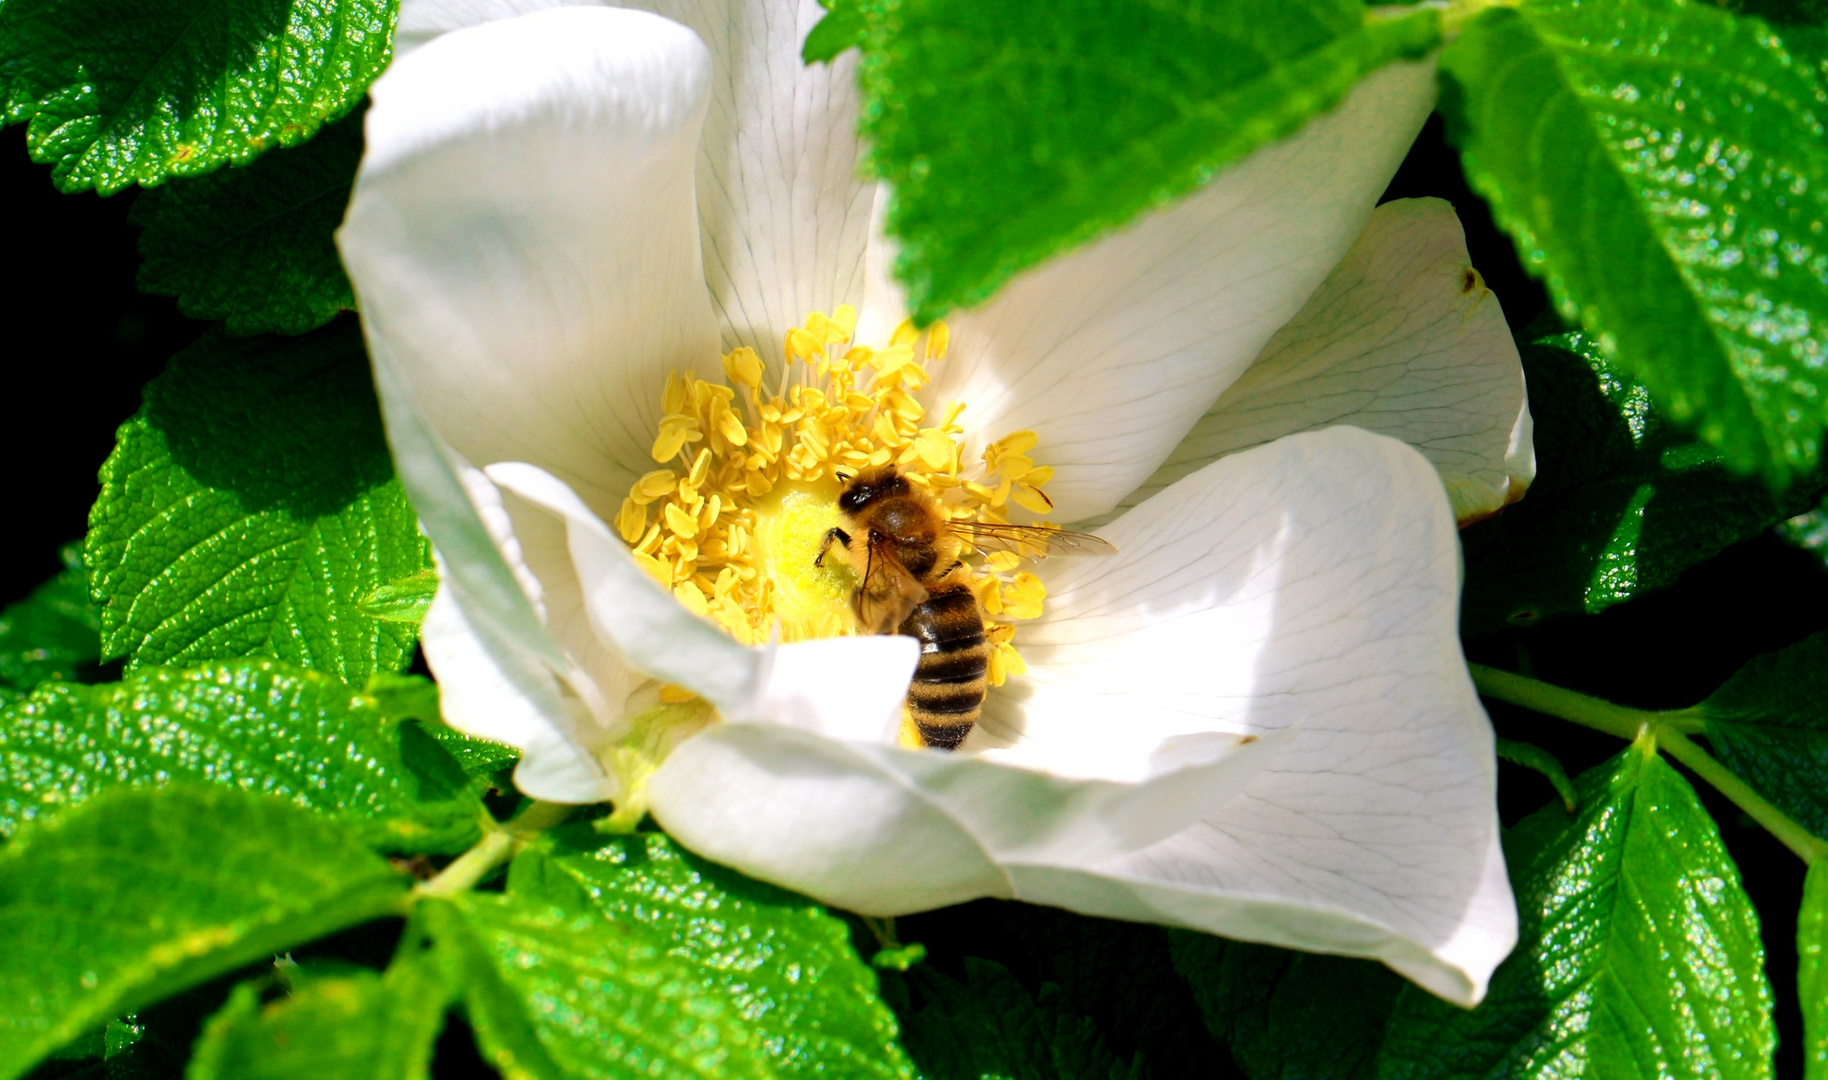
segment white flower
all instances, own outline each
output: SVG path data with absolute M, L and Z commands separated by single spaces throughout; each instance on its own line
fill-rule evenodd
M 895 741 L 916 648 L 906 637 L 847 637 L 743 645 L 734 601 L 703 619 L 651 578 L 620 534 L 644 536 L 648 569 L 689 574 L 716 507 L 685 513 L 664 545 L 645 499 L 704 500 L 653 476 L 656 439 L 665 455 L 710 423 L 743 423 L 741 402 L 685 418 L 673 371 L 742 387 L 759 359 L 772 385 L 804 319 L 864 300 L 855 339 L 883 346 L 902 319 L 871 224 L 877 193 L 856 178 L 854 58 L 804 68 L 798 44 L 822 12 L 812 0 L 655 2 L 660 13 L 489 0 L 409 0 L 401 15 L 401 56 L 375 86 L 364 161 L 340 243 L 358 292 L 397 465 L 444 567 L 423 640 L 453 725 L 521 748 L 521 789 L 557 801 L 635 800 L 686 846 L 757 876 L 869 915 L 906 913 L 983 896 L 1011 897 L 1302 948 L 1378 958 L 1446 999 L 1472 1004 L 1515 939 L 1515 915 L 1498 841 L 1491 736 L 1458 651 L 1456 518 L 1482 516 L 1520 494 L 1532 471 L 1521 371 L 1496 303 L 1471 272 L 1452 210 L 1433 199 L 1372 206 L 1432 105 L 1432 66 L 1400 63 L 1368 78 L 1338 110 L 1229 170 L 1187 200 L 1017 279 L 985 306 L 950 319 L 950 350 L 917 397 L 933 413 L 961 401 L 954 466 L 996 446 L 1053 496 L 1057 521 L 1105 519 L 1116 558 L 1041 564 L 1021 588 L 986 576 L 987 603 L 1047 600 L 1040 618 L 1020 623 L 1009 672 L 962 751 L 906 750 Z M 700 581 L 677 594 L 707 611 L 729 598 Z

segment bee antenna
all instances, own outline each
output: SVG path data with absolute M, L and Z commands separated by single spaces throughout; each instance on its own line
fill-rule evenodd
M 841 481 L 848 482 L 855 477 L 856 473 L 847 473 L 841 470 L 834 470 L 834 476 Z

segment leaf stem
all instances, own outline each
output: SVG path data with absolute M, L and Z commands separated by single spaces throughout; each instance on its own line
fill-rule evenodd
M 1520 0 L 1448 0 L 1443 4 L 1430 4 L 1417 6 L 1439 6 L 1442 10 L 1442 20 L 1444 37 L 1450 42 L 1457 38 L 1462 27 L 1473 18 L 1487 9 L 1495 7 L 1517 7 Z
M 1755 791 L 1743 780 L 1680 732 L 1666 728 L 1657 733 L 1657 741 L 1669 754 L 1707 782 L 1762 826 L 1806 863 L 1810 863 L 1828 853 L 1828 846 Z
M 1659 714 L 1618 705 L 1593 697 L 1509 672 L 1469 663 L 1468 667 L 1477 690 L 1482 696 L 1524 707 L 1534 711 L 1566 720 L 1631 741 L 1658 723 Z
M 454 860 L 435 876 L 414 889 L 418 896 L 450 897 L 473 889 L 519 852 L 532 837 L 563 822 L 576 808 L 569 805 L 532 801 L 506 824 L 488 829 L 477 843 Z
M 1815 837 L 1686 736 L 1703 732 L 1702 718 L 1698 706 L 1682 710 L 1656 711 L 1633 709 L 1510 672 L 1475 664 L 1467 665 L 1479 694 L 1633 741 L 1647 734 L 1671 756 L 1720 792 L 1807 863 L 1828 854 L 1828 843 Z

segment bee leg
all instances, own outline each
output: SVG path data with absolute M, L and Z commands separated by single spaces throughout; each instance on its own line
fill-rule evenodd
M 814 567 L 822 567 L 825 556 L 834 543 L 845 546 L 850 543 L 850 537 L 842 530 L 835 527 L 827 531 L 821 543 L 818 554 L 814 562 Z

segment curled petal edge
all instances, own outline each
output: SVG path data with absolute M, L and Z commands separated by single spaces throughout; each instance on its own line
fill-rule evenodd
M 1148 779 L 1132 782 L 1072 778 L 966 756 L 830 737 L 774 725 L 735 725 L 706 732 L 680 746 L 654 776 L 649 793 L 656 820 L 689 848 L 757 877 L 867 915 L 901 915 L 981 897 L 1018 895 L 1007 866 L 1097 862 L 1148 846 L 1186 827 L 1242 791 L 1286 743 L 1289 733 L 1219 738 Z
M 566 484 L 535 466 L 503 462 L 484 470 L 493 483 L 564 521 L 569 548 L 584 594 L 585 609 L 595 633 L 633 668 L 653 678 L 684 687 L 708 700 L 728 724 L 770 723 L 847 738 L 890 738 L 899 725 L 901 704 L 918 655 L 918 644 L 907 638 L 844 638 L 750 647 L 742 645 L 710 621 L 690 612 L 637 564 L 629 550 Z

